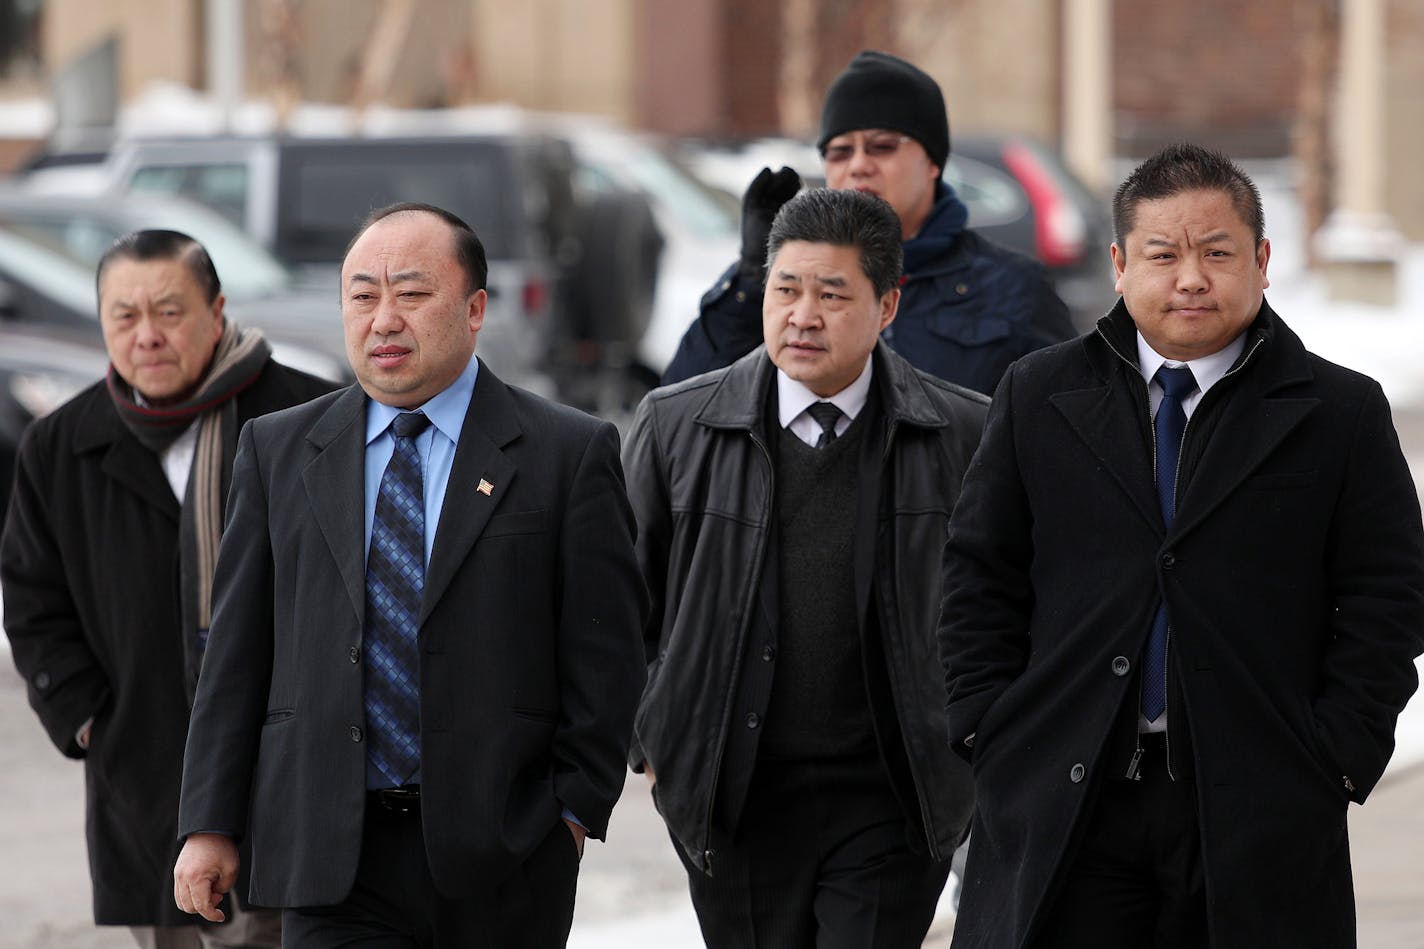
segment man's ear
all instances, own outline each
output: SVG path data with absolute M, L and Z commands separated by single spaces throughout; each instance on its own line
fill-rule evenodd
M 893 321 L 897 315 L 901 292 L 900 288 L 896 287 L 882 295 L 879 302 L 880 310 L 879 331 L 883 332 Z

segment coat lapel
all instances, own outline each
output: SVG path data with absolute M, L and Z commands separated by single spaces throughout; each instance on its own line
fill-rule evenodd
M 100 466 L 105 475 L 133 492 L 147 503 L 177 521 L 180 516 L 180 505 L 167 480 L 158 454 L 147 448 L 129 431 L 107 396 L 97 399 L 75 430 L 73 450 L 77 453 L 106 449 Z
M 1132 437 L 1131 433 L 1141 433 L 1143 424 L 1140 415 L 1128 394 L 1109 382 L 1100 386 L 1054 393 L 1049 400 L 1099 461 L 1103 470 L 1114 480 L 1147 522 L 1160 531 L 1162 524 L 1161 508 L 1155 492 L 1150 453 L 1143 437 Z M 1143 392 L 1144 410 L 1146 396 Z
M 354 384 L 342 394 L 312 428 L 307 437 L 318 452 L 301 474 L 313 516 L 329 547 L 359 622 L 364 625 L 365 591 L 364 507 L 365 392 Z
M 518 466 L 502 449 L 521 435 L 514 403 L 507 387 L 481 362 L 474 391 L 463 424 L 441 510 L 423 595 L 420 621 L 424 623 L 451 583 L 456 573 L 514 481 Z
M 1265 372 L 1256 372 L 1256 379 L 1244 379 L 1242 390 L 1231 395 L 1238 404 L 1225 414 L 1211 436 L 1178 504 L 1173 533 L 1179 536 L 1191 530 L 1205 519 L 1249 476 L 1262 464 L 1320 402 L 1314 398 L 1273 398 L 1264 391 Z

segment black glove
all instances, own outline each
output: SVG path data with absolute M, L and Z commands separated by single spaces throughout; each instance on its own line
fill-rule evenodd
M 740 255 L 739 272 L 743 277 L 760 285 L 763 279 L 768 237 L 772 222 L 778 210 L 798 192 L 801 186 L 799 175 L 792 168 L 784 166 L 774 173 L 770 168 L 763 168 L 750 184 L 744 197 L 741 224 L 742 245 Z

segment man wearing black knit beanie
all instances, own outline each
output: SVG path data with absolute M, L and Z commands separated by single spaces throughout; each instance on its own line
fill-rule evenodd
M 918 369 L 989 395 L 1009 364 L 1023 354 L 1076 335 L 1067 311 L 1038 262 L 988 241 L 967 228 L 968 209 L 941 177 L 951 146 L 943 94 L 934 79 L 912 64 L 882 51 L 860 52 L 827 90 L 818 140 L 829 188 L 870 192 L 884 198 L 900 217 L 906 269 L 899 317 L 883 338 Z M 788 167 L 775 172 L 767 168 L 752 181 L 743 203 L 741 258 L 702 299 L 700 315 L 689 328 L 662 379 L 666 384 L 729 364 L 760 344 L 759 308 L 767 232 L 777 209 L 800 189 L 800 178 Z

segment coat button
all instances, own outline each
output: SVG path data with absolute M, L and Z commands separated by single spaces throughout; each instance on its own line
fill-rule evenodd
M 359 727 L 354 725 L 350 727 L 350 737 L 353 742 L 360 742 L 362 739 L 362 729 Z
M 969 289 L 967 285 L 963 283 L 961 283 L 956 286 L 956 293 L 961 296 L 966 295 Z
M 1176 558 L 1174 552 L 1168 551 L 1162 555 L 1161 562 L 1162 566 L 1167 569 L 1172 569 L 1176 563 Z
M 352 646 L 349 650 L 349 658 L 352 663 L 358 663 L 361 655 L 361 651 L 359 646 Z
M 758 728 L 761 722 L 760 716 L 755 712 L 749 712 L 745 717 L 746 727 L 750 729 L 754 729 Z
M 1082 782 L 1086 773 L 1086 768 L 1080 763 L 1076 763 L 1070 770 L 1070 781 L 1076 784 Z
M 1112 661 L 1111 668 L 1114 675 L 1120 677 L 1125 676 L 1129 673 L 1131 666 L 1130 660 L 1123 656 L 1117 656 Z
M 770 662 L 774 660 L 776 655 L 776 648 L 771 645 L 765 645 L 762 651 L 761 657 L 763 661 Z
M 39 691 L 44 691 L 48 689 L 51 683 L 51 676 L 46 672 L 40 671 L 33 678 L 33 685 Z

